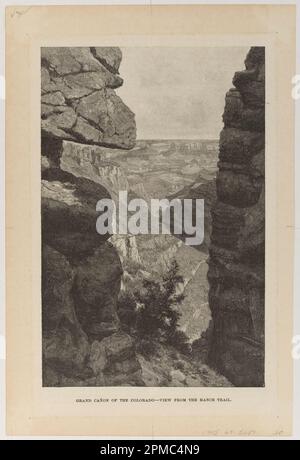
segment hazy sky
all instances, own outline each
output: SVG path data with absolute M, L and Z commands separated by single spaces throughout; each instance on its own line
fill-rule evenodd
M 235 72 L 244 69 L 244 61 L 249 48 L 241 47 L 196 47 L 139 47 L 132 48 L 122 48 L 123 57 L 120 68 L 120 74 L 124 80 L 123 86 L 116 92 L 136 115 L 137 135 L 138 139 L 197 138 L 218 138 L 222 125 L 222 115 L 224 107 L 225 94 L 232 86 L 232 79 Z

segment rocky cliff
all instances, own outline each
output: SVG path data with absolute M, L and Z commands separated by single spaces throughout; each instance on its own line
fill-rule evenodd
M 71 173 L 77 176 L 82 176 L 90 179 L 104 186 L 116 200 L 119 190 L 128 190 L 129 186 L 128 181 L 126 176 L 116 162 L 109 157 L 109 149 L 101 147 L 82 144 L 64 140 L 63 145 L 60 165 L 62 169 Z
M 210 361 L 222 374 L 226 376 L 237 386 L 264 386 L 264 257 L 265 225 L 264 180 L 265 148 L 265 52 L 263 47 L 255 47 L 250 49 L 245 61 L 245 70 L 237 72 L 233 79 L 234 88 L 227 93 L 223 119 L 225 128 L 221 131 L 217 182 L 217 199 L 212 210 L 212 225 L 208 279 L 210 284 L 209 299 L 214 325 L 210 357 Z
M 134 116 L 113 90 L 123 84 L 118 72 L 122 54 L 118 48 L 42 48 L 41 74 L 42 109 L 41 114 L 42 160 L 42 301 L 43 355 L 43 386 L 56 386 L 144 385 L 141 376 L 141 367 L 136 357 L 134 340 L 121 330 L 116 304 L 121 282 L 122 268 L 118 252 L 106 238 L 96 233 L 96 204 L 99 199 L 109 197 L 115 181 L 121 181 L 117 167 L 105 164 L 99 165 L 87 160 L 85 153 L 92 156 L 94 150 L 82 148 L 83 155 L 70 162 L 70 152 L 76 149 L 76 142 L 129 149 L 135 145 L 135 125 Z M 102 174 L 106 175 L 107 183 L 96 179 Z
M 104 145 L 123 148 L 130 148 L 134 146 L 136 128 L 133 114 L 130 110 L 116 94 L 114 90 L 122 85 L 123 81 L 118 74 L 119 67 L 121 60 L 121 52 L 118 48 L 104 47 L 95 48 L 89 47 L 64 47 L 54 48 L 48 47 L 41 50 L 41 61 L 42 65 L 41 78 L 42 93 L 41 100 L 41 115 L 42 141 L 44 145 L 50 147 L 49 138 L 59 141 L 66 139 L 88 144 Z

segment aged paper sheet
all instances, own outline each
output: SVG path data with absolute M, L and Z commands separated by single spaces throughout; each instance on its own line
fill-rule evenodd
M 291 79 L 295 72 L 295 10 L 293 6 L 233 6 L 110 6 L 8 7 L 6 13 L 6 78 L 7 84 L 6 137 L 7 365 L 7 434 L 30 435 L 103 435 L 154 436 L 289 435 L 292 428 L 292 360 L 290 348 L 292 333 L 294 115 L 291 94 Z M 132 364 L 128 356 L 113 366 L 115 371 L 93 378 L 72 375 L 73 363 L 70 371 L 58 369 L 52 338 L 48 339 L 42 308 L 41 278 L 41 244 L 53 237 L 52 225 L 59 231 L 59 220 L 48 220 L 41 230 L 41 151 L 46 161 L 46 170 L 51 170 L 52 152 L 55 146 L 49 139 L 63 137 L 64 160 L 77 143 L 129 150 L 132 134 L 130 112 L 125 124 L 126 140 L 120 138 L 120 129 L 101 131 L 103 138 L 94 138 L 98 126 L 92 114 L 103 103 L 97 99 L 87 108 L 81 99 L 93 97 L 93 93 L 82 93 L 81 76 L 92 78 L 104 65 L 110 103 L 115 102 L 113 89 L 121 85 L 117 70 L 118 48 L 124 53 L 119 75 L 126 81 L 117 94 L 137 111 L 143 102 L 124 84 L 131 79 L 130 68 L 126 70 L 126 62 L 141 62 L 138 57 L 150 52 L 145 64 L 162 62 L 167 55 L 186 63 L 183 72 L 189 68 L 188 56 L 196 60 L 208 48 L 207 67 L 212 61 L 216 72 L 231 72 L 231 61 L 219 56 L 235 54 L 236 62 L 252 48 L 255 57 L 263 52 L 265 62 L 265 170 L 265 252 L 263 305 L 264 324 L 257 313 L 257 291 L 251 291 L 251 304 L 254 327 L 253 336 L 246 340 L 254 349 L 263 335 L 262 366 L 253 363 L 253 379 L 247 373 L 247 365 L 252 366 L 252 360 L 227 369 L 227 355 L 219 359 L 220 349 L 214 352 L 221 377 L 210 372 L 203 385 L 193 376 L 181 376 L 187 368 L 192 372 L 194 364 L 178 363 L 167 383 L 150 384 L 144 374 L 123 375 Z M 161 139 L 169 139 L 168 148 L 189 151 L 200 147 L 192 125 L 201 113 L 196 111 L 185 135 L 176 137 L 177 124 L 190 119 L 170 117 L 167 133 L 160 131 L 161 122 L 152 125 L 149 135 L 146 110 L 145 117 L 137 126 L 138 146 L 152 150 L 158 147 Z M 131 333 L 107 332 L 107 321 L 98 321 L 96 334 L 78 306 L 76 312 L 78 318 L 83 317 L 80 332 L 85 349 L 91 346 L 94 354 L 100 357 L 104 339 L 108 351 L 113 335 L 114 345 L 132 351 L 125 343 Z M 62 177 L 46 171 L 42 177 L 47 184 L 50 201 L 58 192 L 56 187 Z M 149 67 L 139 89 L 149 96 L 154 78 Z M 64 181 L 77 188 L 76 171 L 69 166 Z M 48 263 L 63 243 L 55 238 L 49 244 L 56 250 L 45 253 Z M 195 90 L 188 92 L 178 79 L 178 87 L 187 92 L 182 104 L 186 106 L 188 98 L 197 98 Z M 77 284 L 83 270 L 81 264 L 71 262 Z M 206 139 L 205 149 L 208 153 L 214 149 L 215 132 L 211 131 L 211 139 Z M 90 69 L 84 53 L 78 47 L 92 54 L 94 68 Z M 251 72 L 254 59 L 250 53 L 246 70 Z M 140 365 L 149 370 L 149 360 L 140 357 Z M 193 77 L 186 73 L 186 87 L 193 86 Z M 47 97 L 51 91 L 59 95 L 57 103 Z M 52 78 L 44 84 L 40 69 Z M 72 70 L 63 70 L 70 64 L 65 57 L 72 56 Z M 185 164 L 186 177 L 191 177 L 191 166 Z M 172 113 L 172 88 L 170 84 L 169 109 Z M 78 204 L 78 189 L 75 195 L 67 198 Z M 201 134 L 203 139 L 211 127 L 207 121 L 207 130 Z M 117 127 L 118 115 L 110 116 Z M 250 99 L 251 111 L 257 102 Z M 168 75 L 158 80 L 164 85 Z M 66 54 L 60 60 L 61 46 Z M 163 161 L 160 150 L 156 161 Z M 103 53 L 112 48 L 107 59 Z M 243 303 L 236 293 L 237 305 Z M 185 161 L 177 153 L 176 161 Z M 247 205 L 238 201 L 239 209 Z M 122 378 L 115 369 L 122 369 Z M 255 188 L 262 186 L 259 178 Z M 85 88 L 96 83 L 89 81 Z M 234 71 L 244 71 L 243 66 Z

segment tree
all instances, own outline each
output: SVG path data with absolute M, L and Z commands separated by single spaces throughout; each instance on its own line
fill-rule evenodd
M 130 321 L 131 330 L 138 340 L 149 341 L 154 342 L 158 340 L 163 343 L 167 343 L 186 351 L 187 338 L 183 332 L 179 330 L 179 320 L 181 315 L 178 310 L 178 306 L 182 301 L 184 297 L 182 294 L 176 294 L 178 284 L 183 283 L 183 278 L 178 273 L 179 268 L 177 263 L 174 259 L 170 268 L 160 283 L 153 280 L 144 280 L 142 289 L 133 293 L 132 297 L 129 293 L 126 300 L 123 299 L 121 304 L 122 314 L 120 315 L 121 319 L 127 325 Z M 130 312 L 129 318 L 125 319 L 124 316 Z M 134 309 L 134 315 L 131 314 Z M 135 302 L 135 307 L 132 306 Z

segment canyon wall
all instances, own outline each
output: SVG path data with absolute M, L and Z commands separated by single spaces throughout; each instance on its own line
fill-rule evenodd
M 206 181 L 177 193 L 178 197 L 206 198 L 205 243 L 199 248 L 203 253 L 203 261 L 177 239 L 166 234 L 155 237 L 101 236 L 96 231 L 96 202 L 102 198 L 117 198 L 118 190 L 129 190 L 133 196 L 146 196 L 143 180 L 149 181 L 149 169 L 154 154 L 150 148 L 151 160 L 127 158 L 125 150 L 134 148 L 136 132 L 134 115 L 114 91 L 123 83 L 119 73 L 122 52 L 117 48 L 62 47 L 56 48 L 42 48 L 41 79 L 42 269 L 43 386 L 60 386 L 152 385 L 156 367 L 137 354 L 133 338 L 123 331 L 117 308 L 118 295 L 121 289 L 140 286 L 151 270 L 160 278 L 176 255 L 185 282 L 177 288 L 185 291 L 181 326 L 194 339 L 200 331 L 198 326 L 200 319 L 204 329 L 208 326 L 207 290 L 203 289 L 198 295 L 199 284 L 206 285 L 206 256 L 209 247 L 209 301 L 213 322 L 209 360 L 212 365 L 237 386 L 261 386 L 264 382 L 264 104 L 264 48 L 252 48 L 245 61 L 246 70 L 235 73 L 233 89 L 227 93 L 224 115 L 224 129 L 221 134 L 216 199 L 214 182 Z M 167 356 L 169 371 L 161 370 L 163 384 L 173 386 L 172 371 L 173 362 L 168 350 L 161 350 L 158 361 Z M 194 386 L 227 385 L 228 381 L 213 374 L 210 381 L 194 380 Z M 124 167 L 138 162 L 140 169 L 135 172 L 142 181 L 135 183 Z M 153 189 L 164 181 L 159 170 L 159 183 L 154 174 Z M 182 175 L 173 171 L 172 183 L 175 177 L 182 182 Z M 122 168 L 112 151 L 122 157 Z M 170 157 L 167 161 L 176 163 L 176 158 Z M 199 318 L 201 307 L 205 317 Z M 212 205 L 212 216 L 207 215 Z M 163 177 L 168 179 L 169 170 Z
M 107 238 L 96 233 L 96 202 L 102 198 L 110 198 L 109 185 L 98 180 L 99 170 L 89 162 L 90 171 L 86 171 L 85 156 L 78 158 L 74 165 L 70 165 L 68 153 L 72 147 L 71 142 L 81 143 L 83 152 L 87 143 L 123 149 L 134 147 L 136 133 L 134 115 L 113 90 L 123 84 L 118 72 L 122 52 L 117 48 L 99 48 L 80 47 L 74 48 L 42 48 L 41 73 L 41 82 L 42 198 L 42 319 L 43 341 L 43 386 L 56 386 L 143 385 L 140 365 L 137 361 L 133 339 L 122 331 L 117 312 L 117 299 L 121 284 L 122 268 L 118 253 Z M 104 165 L 108 170 L 113 181 L 121 180 L 118 169 L 112 165 Z M 89 144 L 87 151 L 93 153 Z
M 224 126 L 220 136 L 218 171 L 216 183 L 217 199 L 212 209 L 212 224 L 208 278 L 210 286 L 209 299 L 214 325 L 209 362 L 214 366 L 234 384 L 238 386 L 264 386 L 264 298 L 265 276 L 264 265 L 265 231 L 265 202 L 264 198 L 265 174 L 265 51 L 263 47 L 252 47 L 245 60 L 245 70 L 237 72 L 233 79 L 234 88 L 227 93 L 223 118 Z
M 41 118 L 42 140 L 43 144 L 49 146 L 49 138 L 60 140 L 67 139 L 87 144 L 106 145 L 111 147 L 130 148 L 135 145 L 136 130 L 134 115 L 131 111 L 116 94 L 114 90 L 122 85 L 123 81 L 118 72 L 121 59 L 121 52 L 118 48 L 106 47 L 93 48 L 86 47 L 54 48 L 48 47 L 41 50 L 42 67 L 41 74 L 42 95 L 41 100 Z

